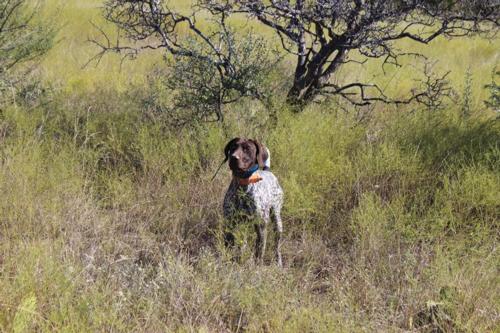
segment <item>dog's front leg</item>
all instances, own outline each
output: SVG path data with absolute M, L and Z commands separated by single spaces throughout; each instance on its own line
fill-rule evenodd
M 281 239 L 282 231 L 280 230 L 275 230 L 275 240 L 276 252 L 276 256 L 278 267 L 283 267 L 282 261 L 281 248 Z

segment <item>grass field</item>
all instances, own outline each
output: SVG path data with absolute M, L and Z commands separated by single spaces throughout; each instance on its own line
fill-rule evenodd
M 226 124 L 205 124 L 174 130 L 144 111 L 143 97 L 149 95 L 148 74 L 164 64 L 161 53 L 150 53 L 120 66 L 118 56 L 108 56 L 97 66 L 82 67 L 97 51 L 85 40 L 96 33 L 90 22 L 103 23 L 97 8 L 101 1 L 49 0 L 44 16 L 57 11 L 57 23 L 62 26 L 57 43 L 40 65 L 40 75 L 48 93 L 36 105 L 17 101 L 1 106 L 0 121 L 0 331 L 138 332 L 496 332 L 500 330 L 499 252 L 498 247 L 500 208 L 500 125 L 493 112 L 484 106 L 492 71 L 499 61 L 499 40 L 465 39 L 435 41 L 422 51 L 436 60 L 439 71 L 452 70 L 450 80 L 457 95 L 441 110 L 427 110 L 413 105 L 397 108 L 378 105 L 369 116 L 355 108 L 346 112 L 331 104 L 313 105 L 299 115 L 278 104 L 276 126 L 267 126 L 265 110 L 251 111 L 253 104 L 244 102 L 230 108 Z M 285 269 L 275 267 L 271 251 L 266 254 L 265 264 L 259 266 L 252 261 L 253 227 L 243 225 L 238 229 L 241 263 L 235 263 L 222 243 L 222 199 L 231 177 L 225 168 L 212 183 L 210 179 L 223 158 L 223 145 L 234 136 L 257 137 L 270 147 L 274 171 L 285 191 L 283 256 Z M 395 69 L 385 78 L 389 92 L 403 94 L 413 79 L 405 68 Z M 375 62 L 362 70 L 344 69 L 342 76 L 370 78 L 381 73 Z M 467 68 L 472 82 L 470 92 L 472 116 L 462 116 Z

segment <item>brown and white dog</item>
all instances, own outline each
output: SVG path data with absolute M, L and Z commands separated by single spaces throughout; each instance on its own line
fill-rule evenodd
M 282 261 L 280 249 L 281 245 L 281 236 L 283 229 L 280 215 L 283 202 L 283 192 L 276 177 L 269 169 L 269 151 L 261 144 L 255 140 L 240 138 L 236 138 L 228 142 L 224 150 L 225 157 L 229 162 L 229 167 L 232 171 L 233 177 L 225 196 L 223 206 L 224 216 L 235 224 L 244 220 L 255 220 L 255 228 L 257 235 L 255 247 L 255 256 L 257 260 L 261 261 L 265 251 L 267 235 L 267 226 L 270 220 L 274 221 L 276 234 L 276 256 L 278 265 L 282 267 Z M 226 244 L 230 246 L 234 245 L 234 236 L 229 232 L 226 236 Z

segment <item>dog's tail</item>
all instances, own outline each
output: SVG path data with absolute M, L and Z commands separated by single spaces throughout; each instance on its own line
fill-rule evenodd
M 211 179 L 211 181 L 213 181 L 223 165 L 228 161 L 228 157 L 226 157 L 222 162 L 215 173 Z

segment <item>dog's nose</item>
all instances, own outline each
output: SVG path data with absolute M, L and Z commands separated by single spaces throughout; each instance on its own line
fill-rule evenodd
M 237 160 L 241 159 L 240 158 L 238 155 L 234 154 L 232 155 L 231 156 L 231 157 Z

